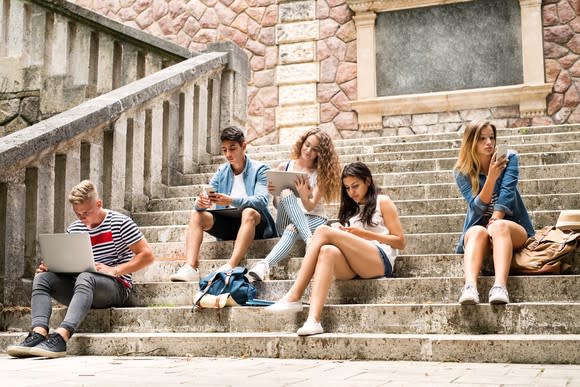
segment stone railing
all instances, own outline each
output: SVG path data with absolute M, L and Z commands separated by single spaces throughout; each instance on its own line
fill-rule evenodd
M 0 0 L 0 136 L 11 133 L 73 107 L 89 99 L 130 83 L 197 54 L 175 44 L 122 24 L 63 0 Z
M 246 55 L 232 43 L 213 44 L 206 52 L 83 103 L 71 109 L 0 139 L 0 267 L 2 303 L 6 305 L 24 305 L 29 303 L 30 285 L 38 255 L 37 237 L 38 233 L 61 232 L 75 218 L 65 197 L 71 188 L 82 179 L 90 179 L 96 183 L 107 208 L 128 212 L 143 210 L 149 199 L 163 196 L 165 187 L 180 182 L 181 175 L 196 171 L 196 165 L 208 161 L 211 155 L 219 153 L 219 129 L 227 125 L 244 125 L 246 118 L 246 90 L 249 73 L 249 65 Z

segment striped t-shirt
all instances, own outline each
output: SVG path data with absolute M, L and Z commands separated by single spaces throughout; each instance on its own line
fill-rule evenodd
M 107 214 L 103 222 L 94 228 L 90 229 L 79 220 L 75 221 L 67 228 L 67 232 L 72 233 L 88 233 L 90 237 L 95 262 L 104 264 L 113 267 L 132 260 L 134 253 L 127 247 L 143 239 L 143 235 L 131 218 L 112 210 L 105 210 Z M 132 287 L 132 274 L 126 274 L 118 278 L 127 287 Z

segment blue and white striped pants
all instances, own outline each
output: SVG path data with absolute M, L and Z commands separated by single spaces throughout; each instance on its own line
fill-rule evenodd
M 323 217 L 315 215 L 305 214 L 298 202 L 299 199 L 293 193 L 279 200 L 278 211 L 276 221 L 278 232 L 282 235 L 279 241 L 264 260 L 270 267 L 275 265 L 288 256 L 293 245 L 299 237 L 305 241 L 312 238 L 314 230 L 320 226 L 327 223 L 327 219 Z M 292 224 L 292 228 L 287 227 Z

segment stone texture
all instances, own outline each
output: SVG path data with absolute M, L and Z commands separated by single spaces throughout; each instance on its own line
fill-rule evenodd
M 339 64 L 339 60 L 335 57 L 332 56 L 320 62 L 321 73 L 320 78 L 320 82 L 333 82 L 335 81 L 338 68 Z
M 567 44 L 567 46 L 570 50 L 576 54 L 580 54 L 580 35 L 575 35 L 574 37 L 570 39 L 570 40 Z M 559 56 L 564 56 L 562 55 L 561 55 Z
M 558 62 L 564 69 L 568 69 L 570 67 L 575 64 L 580 56 L 573 54 L 569 54 L 559 59 Z M 552 60 L 548 59 L 546 61 L 546 67 L 548 70 L 548 62 L 553 62 Z
M 283 44 L 279 46 L 280 54 L 280 62 L 284 64 L 311 62 L 315 60 L 315 48 L 316 44 L 312 41 L 313 42 L 304 42 L 288 44 Z
M 559 93 L 552 93 L 549 97 L 548 99 L 547 114 L 551 116 L 552 115 L 562 108 L 563 104 L 563 95 Z
M 22 118 L 26 120 L 28 123 L 33 124 L 39 121 L 40 105 L 40 101 L 39 97 L 28 97 L 22 99 L 21 106 L 21 114 Z
M 0 100 L 0 124 L 4 124 L 10 121 L 18 115 L 20 107 L 20 99 L 13 99 L 9 100 Z
M 557 59 L 567 55 L 569 51 L 565 48 L 557 44 L 549 42 L 544 42 L 544 56 L 547 58 L 552 58 Z M 580 41 L 576 42 L 576 38 L 572 38 L 568 45 L 572 51 L 578 54 L 580 53 Z M 572 49 L 570 46 L 571 44 L 576 49 Z
M 279 21 L 283 23 L 300 21 L 311 20 L 315 18 L 316 5 L 316 1 L 310 0 L 304 1 L 295 1 L 287 3 L 281 3 L 279 6 Z
M 549 4 L 551 5 L 545 5 L 542 9 L 543 26 L 553 26 L 558 24 L 559 20 L 557 10 L 557 6 L 554 4 Z
M 572 7 L 570 5 L 568 1 L 560 1 L 557 5 L 558 15 L 561 23 L 567 23 L 574 19 L 576 17 L 576 13 Z
M 555 92 L 564 93 L 569 87 L 572 81 L 570 76 L 568 72 L 566 71 L 561 71 L 554 85 L 554 90 Z
M 325 102 L 329 102 L 332 97 L 337 94 L 340 90 L 340 89 L 336 83 L 319 83 L 318 86 L 318 101 L 323 103 Z
M 571 86 L 565 94 L 564 97 L 564 106 L 573 108 L 577 106 L 580 102 L 580 98 L 577 89 L 575 85 L 571 85 Z
M 330 122 L 339 114 L 339 109 L 336 108 L 334 104 L 330 103 L 323 103 L 321 104 L 320 105 L 320 119 L 321 123 L 325 123 Z
M 340 63 L 336 71 L 336 82 L 341 84 L 354 79 L 356 76 L 357 68 L 356 63 Z

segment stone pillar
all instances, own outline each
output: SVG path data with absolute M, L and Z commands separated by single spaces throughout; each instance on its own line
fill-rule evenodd
M 276 40 L 279 47 L 279 63 L 276 69 L 276 85 L 279 89 L 276 97 L 276 88 L 261 88 L 258 93 L 270 93 L 269 100 L 278 97 L 278 107 L 276 111 L 278 138 L 278 143 L 293 143 L 299 133 L 315 126 L 319 123 L 319 106 L 316 95 L 316 87 L 319 80 L 319 66 L 316 55 L 316 42 L 319 37 L 319 23 L 316 17 L 316 1 L 310 0 L 304 0 L 298 1 L 291 0 L 280 2 L 278 23 L 276 27 Z
M 221 133 L 220 123 L 221 101 L 221 73 L 217 73 L 213 79 L 212 77 L 211 88 L 211 98 L 209 102 L 211 106 L 209 127 L 208 129 L 209 137 L 209 149 L 207 148 L 210 154 L 218 154 L 221 152 L 220 131 Z
M 158 198 L 162 196 L 163 190 L 162 178 L 163 160 L 163 106 L 162 101 L 157 101 L 150 106 L 150 116 L 147 120 L 146 127 L 146 132 L 150 138 L 146 143 L 150 148 L 147 153 L 149 154 L 149 158 L 146 170 L 148 171 L 145 175 L 145 184 L 144 191 L 152 198 Z
M 144 109 L 137 109 L 134 115 L 133 120 L 132 138 L 130 140 L 132 145 L 130 154 L 125 155 L 129 160 L 130 168 L 126 170 L 126 180 L 127 182 L 125 192 L 126 197 L 125 208 L 132 212 L 137 210 L 141 211 L 145 210 L 147 199 L 144 194 L 144 182 L 143 178 L 144 174 L 145 150 L 145 119 L 146 115 Z
M 123 113 L 114 124 L 112 136 L 111 167 L 110 196 L 110 200 L 109 207 L 114 210 L 124 210 L 125 187 L 126 165 L 126 147 L 127 125 L 127 118 Z
M 182 167 L 183 173 L 193 173 L 194 157 L 194 149 L 198 147 L 194 142 L 194 140 L 197 136 L 194 122 L 197 118 L 194 114 L 195 84 L 189 84 L 182 89 L 183 96 L 182 101 L 182 105 L 180 109 L 182 117 L 180 117 L 180 124 L 182 127 L 182 132 L 180 150 L 180 158 L 183 164 Z
M 168 185 L 173 185 L 178 184 L 179 168 L 180 163 L 176 155 L 180 155 L 179 146 L 179 135 L 178 131 L 179 127 L 179 94 L 175 92 L 166 96 L 164 109 L 163 128 L 163 171 L 164 183 Z
M 127 44 L 123 44 L 122 57 L 121 82 L 121 86 L 126 85 L 136 80 L 137 80 L 137 61 L 138 51 L 136 47 L 132 45 Z
M 73 42 L 71 42 L 71 53 L 69 59 L 69 65 L 70 69 L 68 74 L 72 76 L 72 80 L 75 85 L 87 85 L 89 82 L 90 36 L 91 31 L 83 25 L 77 23 L 76 35 Z
M 50 233 L 54 232 L 54 213 L 55 187 L 54 154 L 50 153 L 38 166 L 38 202 L 37 207 L 40 211 L 37 221 L 38 221 L 37 228 L 38 233 Z
M 25 211 L 23 210 L 25 205 L 26 189 L 24 182 L 24 171 L 23 169 L 17 181 L 6 183 L 7 188 L 6 197 L 6 222 L 10 224 L 10 227 L 6 227 L 5 243 L 4 248 L 4 283 L 3 287 L 4 293 L 4 305 L 17 305 L 26 300 L 19 300 L 18 294 L 20 289 L 21 278 L 26 276 L 31 277 L 33 273 L 24 273 L 24 269 L 25 223 Z
M 358 69 L 357 73 L 358 79 L 358 99 L 372 98 L 376 97 L 376 59 L 375 36 L 375 25 L 376 13 L 372 12 L 367 12 L 363 13 L 358 13 L 353 17 L 357 31 L 357 59 Z
M 193 114 L 193 161 L 198 164 L 209 162 L 209 154 L 207 153 L 208 127 L 208 82 L 207 78 L 202 78 L 195 86 L 195 96 L 193 104 L 194 113 Z
M 11 57 L 20 57 L 23 53 L 23 36 L 29 33 L 25 29 L 25 21 L 24 2 L 20 1 L 11 1 L 9 11 L 7 16 L 9 21 L 7 31 L 7 55 Z
M 97 86 L 97 94 L 102 94 L 112 90 L 113 61 L 114 53 L 114 42 L 111 36 L 99 33 L 98 57 Z

